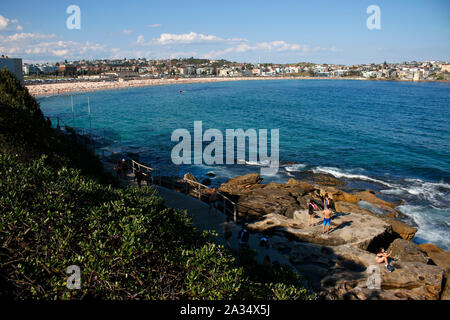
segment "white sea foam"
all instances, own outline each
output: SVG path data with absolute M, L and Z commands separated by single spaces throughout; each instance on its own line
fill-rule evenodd
M 380 192 L 387 194 L 406 195 L 410 195 L 414 196 L 419 199 L 427 201 L 437 207 L 447 206 L 446 202 L 450 201 L 449 193 L 450 191 L 450 185 L 443 182 L 436 183 L 430 182 L 426 182 L 419 179 L 405 179 L 405 185 L 396 184 L 392 189 L 383 190 Z
M 306 166 L 306 164 L 302 164 L 298 163 L 300 164 L 294 164 L 284 167 L 285 170 L 289 172 L 298 172 L 303 170 Z
M 270 165 L 270 161 L 269 160 L 261 161 L 248 161 L 240 159 L 239 160 L 238 158 L 237 163 L 240 164 L 255 166 L 268 166 Z
M 402 205 L 396 208 L 410 218 L 418 225 L 418 229 L 416 236 L 428 242 L 434 243 L 440 246 L 445 250 L 449 250 L 450 248 L 449 225 L 447 221 L 448 219 L 448 210 L 435 210 L 424 206 L 414 205 Z
M 337 178 L 342 178 L 355 179 L 369 181 L 385 185 L 389 187 L 393 187 L 393 185 L 387 182 L 372 178 L 362 174 L 354 173 L 354 170 L 343 170 L 338 168 L 330 167 L 318 167 L 312 170 L 315 173 L 323 173 L 330 174 Z

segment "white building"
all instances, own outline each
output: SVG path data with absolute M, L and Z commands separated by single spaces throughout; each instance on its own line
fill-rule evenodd
M 14 75 L 23 85 L 24 81 L 22 66 L 22 59 L 18 58 L 7 58 L 1 57 L 0 60 L 0 69 L 7 68 L 10 72 L 14 74 Z

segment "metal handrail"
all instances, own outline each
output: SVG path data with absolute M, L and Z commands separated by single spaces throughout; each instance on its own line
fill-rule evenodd
M 137 172 L 136 171 L 136 167 L 141 170 L 143 169 L 147 172 L 142 172 L 146 176 L 150 175 L 152 184 L 159 181 L 159 185 L 162 186 L 163 180 L 162 174 L 162 170 L 144 165 L 130 158 L 131 162 L 131 168 L 133 173 Z M 198 195 L 198 198 L 201 200 L 202 195 L 207 193 L 202 193 L 202 188 L 207 190 L 211 193 L 211 188 L 197 181 L 187 179 L 183 177 L 182 181 L 184 182 L 185 188 L 185 193 L 189 195 L 189 186 L 197 186 L 192 190 L 194 194 Z M 223 199 L 223 211 L 227 216 L 227 212 L 232 211 L 234 223 L 237 221 L 237 205 L 227 197 L 219 192 L 216 194 Z M 176 187 L 178 181 L 174 183 L 171 179 L 165 179 L 164 183 L 172 185 L 172 187 Z M 159 179 L 154 179 L 154 172 Z M 180 178 L 179 174 L 177 177 Z M 232 210 L 229 209 L 231 206 Z

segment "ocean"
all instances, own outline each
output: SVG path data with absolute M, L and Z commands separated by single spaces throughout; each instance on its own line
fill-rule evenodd
M 158 167 L 171 166 L 171 150 L 178 143 L 170 141 L 174 129 L 186 129 L 193 135 L 194 121 L 202 121 L 203 130 L 218 129 L 225 135 L 225 129 L 279 129 L 279 155 L 281 167 L 277 175 L 264 177 L 264 181 L 284 182 L 305 170 L 330 174 L 346 180 L 349 188 L 370 189 L 385 200 L 404 200 L 397 209 L 405 214 L 409 223 L 416 225 L 419 229 L 414 239 L 416 243 L 430 242 L 450 251 L 450 83 L 340 80 L 266 80 L 172 85 L 104 91 L 38 98 L 45 116 L 60 118 L 61 123 L 95 134 L 101 143 L 99 151 L 125 153 L 139 156 L 140 161 Z M 181 173 L 190 172 L 202 179 L 209 172 L 214 172 L 213 184 L 219 184 L 234 176 L 252 172 L 260 172 L 259 164 L 248 162 L 230 165 L 182 165 L 176 169 Z M 88 96 L 90 103 L 90 117 L 88 113 Z M 71 99 L 74 105 L 73 114 Z

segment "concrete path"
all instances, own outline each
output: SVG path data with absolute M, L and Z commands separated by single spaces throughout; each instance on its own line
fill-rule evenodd
M 167 188 L 156 185 L 152 185 L 157 191 L 160 196 L 165 199 L 165 204 L 171 208 L 186 210 L 192 216 L 194 225 L 200 230 L 215 230 L 219 236 L 216 239 L 219 244 L 225 245 L 225 240 L 223 234 L 223 229 L 226 222 L 226 216 L 218 209 L 217 214 L 213 207 L 209 212 L 209 206 L 208 204 L 193 197 Z M 269 256 L 272 262 L 277 261 L 281 264 L 289 265 L 295 270 L 286 256 L 279 252 L 274 247 L 266 248 L 259 245 L 260 240 L 263 235 L 258 233 L 251 233 L 249 243 L 251 249 L 257 251 L 255 258 L 257 262 L 262 264 L 265 256 Z M 239 243 L 238 234 L 242 227 L 231 222 L 232 228 L 232 236 L 230 241 L 231 249 L 235 250 L 239 250 Z M 129 172 L 125 178 L 122 178 L 120 182 L 121 186 L 138 185 L 134 178 L 134 174 Z M 108 162 L 104 162 L 105 171 L 113 172 L 114 165 Z M 270 244 L 270 236 L 269 241 Z

